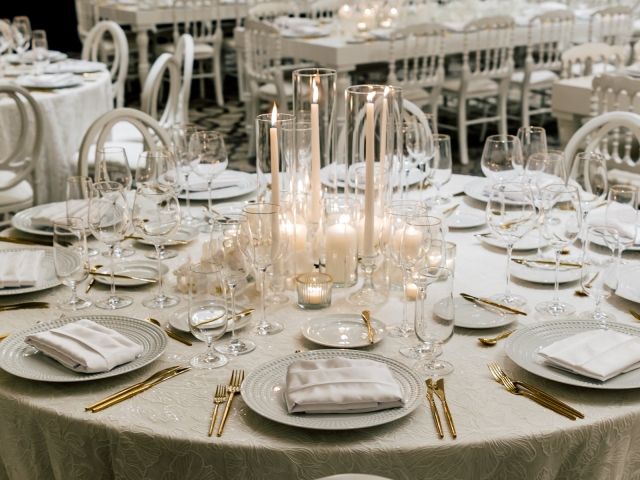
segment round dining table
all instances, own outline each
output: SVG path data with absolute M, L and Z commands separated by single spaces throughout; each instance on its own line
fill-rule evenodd
M 397 480 L 434 479 L 636 479 L 640 468 L 640 395 L 638 390 L 599 390 L 566 385 L 538 377 L 517 366 L 505 353 L 505 339 L 492 347 L 482 346 L 477 338 L 548 321 L 534 312 L 536 303 L 552 298 L 553 287 L 513 279 L 512 291 L 527 298 L 526 316 L 518 316 L 516 322 L 496 329 L 476 330 L 456 327 L 453 337 L 444 345 L 441 358 L 453 364 L 455 370 L 445 378 L 446 394 L 458 437 L 453 439 L 443 418 L 444 438 L 438 437 L 428 401 L 424 400 L 415 411 L 391 423 L 362 429 L 334 431 L 313 430 L 282 425 L 251 411 L 240 395 L 234 400 L 222 437 L 207 436 L 217 384 L 228 384 L 233 369 L 243 369 L 247 374 L 264 363 L 295 352 L 323 348 L 303 338 L 300 327 L 305 320 L 332 313 L 360 313 L 361 309 L 346 302 L 346 295 L 356 288 L 334 289 L 331 307 L 314 312 L 299 308 L 295 292 L 287 291 L 288 303 L 267 306 L 268 317 L 284 324 L 284 331 L 273 336 L 252 337 L 258 348 L 249 354 L 231 358 L 226 366 L 212 371 L 194 369 L 123 402 L 97 413 L 85 412 L 85 407 L 166 367 L 188 364 L 191 357 L 204 351 L 206 345 L 190 337 L 193 347 L 168 338 L 166 351 L 152 364 L 124 375 L 82 383 L 49 383 L 18 378 L 0 369 L 0 479 L 22 480 L 45 479 L 209 480 L 214 479 L 254 480 L 315 479 L 338 473 L 366 473 Z M 454 292 L 487 297 L 505 290 L 506 250 L 484 244 L 475 234 L 487 231 L 486 225 L 470 229 L 450 229 L 446 239 L 457 244 Z M 112 314 L 139 318 L 152 317 L 166 324 L 171 313 L 187 304 L 187 297 L 179 293 L 173 271 L 187 262 L 199 262 L 207 235 L 202 234 L 189 244 L 175 247 L 180 255 L 167 261 L 166 289 L 181 296 L 180 306 L 165 310 L 148 310 L 140 301 L 156 287 L 119 288 L 135 299 L 133 305 Z M 495 360 L 510 376 L 534 385 L 584 413 L 585 419 L 571 420 L 507 390 L 493 379 L 486 364 Z M 76 313 L 54 309 L 0 312 L 0 335 L 63 315 L 81 317 L 106 313 L 94 307 Z M 401 356 L 399 348 L 415 343 L 417 338 L 387 338 L 361 350 L 386 356 L 410 367 L 417 361 Z M 400 292 L 391 291 L 387 303 L 370 309 L 373 317 L 390 325 L 401 320 L 402 304 Z M 618 323 L 638 324 L 626 310 L 635 304 L 613 295 L 602 307 L 616 315 Z M 68 287 L 58 287 L 44 292 L 2 299 L 2 304 L 33 299 L 55 302 L 70 295 Z M 561 284 L 560 298 L 577 306 L 577 313 L 594 308 L 594 300 L 573 295 L 580 282 Z M 484 214 L 485 204 L 465 196 L 453 196 L 451 205 L 460 204 L 459 210 Z M 238 308 L 259 307 L 259 296 L 251 283 L 237 297 Z M 443 193 L 459 193 L 472 178 L 455 174 Z M 108 295 L 108 286 L 96 283 L 87 296 L 95 300 Z M 136 258 L 142 259 L 152 248 L 135 242 Z M 624 253 L 625 262 L 639 262 L 637 252 Z M 107 264 L 106 257 L 92 257 L 91 263 Z M 579 254 L 579 245 L 573 245 L 569 257 Z M 106 249 L 91 237 L 91 246 Z M 2 235 L 19 235 L 14 228 Z M 409 313 L 413 319 L 414 304 L 409 303 Z M 248 327 L 238 333 L 249 336 Z

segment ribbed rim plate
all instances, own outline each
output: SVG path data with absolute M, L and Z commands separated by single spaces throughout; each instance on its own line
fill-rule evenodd
M 252 410 L 268 419 L 287 425 L 304 428 L 320 430 L 347 430 L 371 427 L 388 423 L 399 419 L 411 413 L 421 404 L 426 393 L 424 380 L 415 372 L 400 362 L 377 354 L 352 350 L 317 350 L 290 355 L 273 360 L 255 369 L 247 376 L 242 385 L 242 396 L 245 402 Z M 318 360 L 331 359 L 337 357 L 373 360 L 387 365 L 400 385 L 405 397 L 405 407 L 366 413 L 352 414 L 288 414 L 284 397 L 285 381 L 288 366 L 297 360 Z
M 4 288 L 0 289 L 0 296 L 6 296 L 30 293 L 52 288 L 61 284 L 56 275 L 53 254 L 53 250 L 45 248 L 24 248 L 20 249 L 4 249 L 0 251 L 5 252 L 17 252 L 25 250 L 30 250 L 34 251 L 41 250 L 45 250 L 45 255 L 41 264 L 39 273 L 39 277 L 35 285 L 31 287 L 20 287 Z M 71 254 L 61 252 L 64 259 L 68 262 L 75 262 L 75 258 Z
M 590 330 L 599 329 L 599 325 L 596 321 L 580 320 L 555 320 L 528 326 L 513 333 L 507 340 L 505 348 L 507 355 L 519 366 L 532 373 L 551 380 L 566 384 L 598 389 L 625 389 L 640 388 L 640 369 L 625 373 L 604 382 L 543 365 L 543 359 L 537 352 L 554 342 Z M 640 336 L 640 328 L 624 324 L 612 322 L 608 326 L 612 330 L 634 336 Z
M 215 200 L 231 198 L 254 192 L 258 187 L 258 179 L 257 175 L 239 171 L 229 170 L 224 170 L 217 179 L 233 179 L 237 181 L 236 185 L 231 187 L 216 189 L 212 189 L 211 198 Z M 208 200 L 208 192 L 206 189 L 202 191 L 192 192 L 189 195 L 191 200 Z M 182 199 L 186 199 L 186 193 L 182 192 L 178 198 Z
M 51 321 L 36 324 L 14 333 L 0 343 L 0 368 L 16 376 L 28 379 L 50 382 L 81 382 L 116 376 L 136 370 L 154 361 L 164 352 L 166 345 L 166 334 L 158 327 L 150 323 L 139 319 L 106 315 L 97 316 L 82 316 L 56 319 Z M 86 374 L 75 372 L 65 367 L 55 360 L 40 353 L 30 354 L 34 349 L 24 342 L 26 336 L 56 328 L 81 319 L 87 319 L 116 331 L 143 346 L 143 353 L 133 361 L 119 366 L 107 372 L 100 373 Z

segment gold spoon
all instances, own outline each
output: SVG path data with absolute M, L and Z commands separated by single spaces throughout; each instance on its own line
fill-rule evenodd
M 588 294 L 585 290 L 581 289 L 574 290 L 574 294 L 578 296 L 588 296 Z M 600 272 L 597 272 L 593 278 L 586 284 L 583 287 L 590 288 L 592 284 L 596 279 L 599 276 Z
M 160 323 L 160 322 L 155 319 L 148 317 L 144 320 L 146 320 L 152 323 L 161 328 L 166 332 L 168 336 L 174 339 L 179 341 L 184 344 L 190 346 L 193 344 L 180 336 L 167 329 L 162 327 Z
M 515 331 L 513 330 L 502 333 L 494 338 L 490 338 L 480 337 L 478 339 L 481 343 L 485 345 L 492 346 L 496 345 L 497 341 L 501 339 L 505 338 L 512 334 Z
M 95 281 L 95 276 L 91 275 L 91 276 L 90 280 L 85 290 L 85 293 L 88 293 Z M 90 274 L 95 273 L 97 270 L 98 269 L 102 267 L 102 265 L 95 265 L 91 268 L 90 273 Z

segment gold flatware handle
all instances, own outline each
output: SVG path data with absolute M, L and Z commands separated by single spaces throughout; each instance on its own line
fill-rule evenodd
M 187 241 L 179 240 L 174 240 L 170 239 L 166 241 L 169 243 L 184 245 L 188 244 L 188 242 Z M 144 238 L 140 236 L 130 235 L 125 237 L 125 239 L 144 240 L 146 240 Z
M 93 285 L 95 281 L 95 277 L 91 277 L 88 284 L 87 285 L 86 290 L 85 288 L 85 293 L 88 293 Z
M 246 316 L 255 312 L 255 309 L 251 308 L 243 310 L 242 311 L 235 314 L 238 319 L 242 318 Z M 228 315 L 228 319 L 232 319 L 233 317 L 232 315 Z
M 155 283 L 158 281 L 155 279 L 145 278 L 125 275 L 115 274 L 114 273 L 114 278 L 120 279 L 135 280 L 147 282 L 151 283 Z M 106 277 L 111 278 L 111 274 L 106 273 L 90 272 L 90 275 L 102 277 Z
M 431 407 L 433 419 L 436 426 L 439 437 L 443 439 L 444 435 L 440 418 L 434 401 L 433 398 L 429 398 L 429 402 Z
M 24 302 L 22 303 L 0 306 L 0 311 L 4 311 L 22 309 L 36 309 L 47 308 L 50 306 L 48 302 Z
M 469 301 L 477 301 L 489 305 L 520 315 L 527 316 L 527 313 L 518 310 L 492 301 L 487 299 L 472 296 L 472 295 L 461 293 L 461 297 Z
M 0 241 L 17 244 L 32 245 L 44 246 L 53 247 L 53 243 L 41 240 L 33 240 L 25 239 L 10 237 L 0 237 Z
M 572 420 L 576 420 L 575 416 L 554 404 L 552 403 L 523 390 L 520 390 L 521 394 L 526 397 L 545 407 Z
M 638 320 L 640 320 L 640 314 L 631 309 L 628 310 L 631 315 Z
M 233 398 L 234 398 L 235 392 L 231 392 L 223 414 L 219 429 L 217 433 L 217 437 L 219 437 L 222 435 L 223 431 L 227 418 Z
M 514 384 L 523 387 L 527 389 L 548 401 L 556 403 L 558 406 L 562 407 L 577 417 L 583 419 L 584 415 L 579 411 L 571 407 L 555 397 L 533 386 L 521 381 L 513 381 Z
M 443 211 L 442 214 L 444 216 L 446 216 L 454 212 L 459 206 L 459 204 L 456 205 L 450 208 Z
M 217 416 L 219 405 L 220 404 L 216 404 L 214 410 L 213 414 L 208 433 L 208 436 L 211 437 L 213 433 L 215 421 Z
M 374 334 L 373 330 L 371 326 L 370 317 L 370 311 L 368 310 L 364 310 L 361 315 L 366 324 L 367 327 L 370 344 L 374 344 Z
M 4 334 L 0 335 L 0 341 L 6 338 L 11 334 L 9 332 L 8 334 Z
M 452 435 L 454 439 L 458 437 L 456 431 L 450 411 L 446 399 L 441 399 L 442 401 L 444 412 L 451 431 Z
M 167 329 L 164 329 L 168 336 L 188 346 L 192 346 L 192 343 L 178 335 L 171 331 Z
M 531 260 L 524 258 L 526 259 L 512 259 L 515 263 L 522 264 L 531 263 L 535 263 L 543 265 L 550 265 L 555 266 L 557 262 L 553 261 L 535 260 Z M 569 267 L 576 268 L 581 268 L 582 266 L 581 264 L 566 262 L 560 262 L 559 266 Z
M 153 384 L 147 384 L 135 388 L 126 393 L 119 396 L 107 402 L 102 403 L 96 407 L 95 407 L 90 410 L 94 413 L 96 413 L 119 403 L 123 401 L 139 394 L 151 388 Z

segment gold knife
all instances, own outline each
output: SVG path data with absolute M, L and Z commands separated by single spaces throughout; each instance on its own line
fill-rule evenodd
M 22 303 L 13 304 L 2 306 L 0 306 L 0 311 L 5 311 L 23 309 L 38 309 L 47 308 L 50 306 L 48 302 L 24 302 Z
M 440 399 L 443 405 L 443 407 L 453 438 L 457 438 L 457 434 L 455 428 L 445 395 L 444 386 L 444 379 L 439 379 L 432 388 L 435 393 Z
M 443 211 L 442 214 L 444 217 L 448 216 L 454 212 L 459 206 L 459 204 L 457 204 L 452 207 Z
M 635 318 L 638 320 L 640 320 L 640 314 L 631 309 L 629 309 L 629 313 Z
M 54 243 L 41 240 L 35 240 L 25 239 L 10 237 L 0 237 L 0 241 L 9 243 L 29 245 L 45 246 L 52 247 Z
M 150 318 L 152 317 L 147 317 L 145 320 L 150 321 L 158 326 L 170 337 L 188 346 L 192 346 L 192 343 L 168 329 L 161 326 L 161 323 L 156 319 Z
M 367 326 L 370 344 L 374 344 L 374 334 L 373 330 L 371 326 L 370 317 L 370 311 L 368 310 L 364 310 L 361 315 Z
M 114 278 L 121 279 L 134 280 L 143 281 L 151 283 L 155 283 L 158 281 L 155 279 L 146 278 L 124 275 L 116 274 L 115 273 Z M 111 274 L 110 273 L 106 273 L 90 272 L 90 275 L 111 278 Z
M 244 317 L 255 312 L 255 309 L 249 308 L 236 313 L 236 318 L 238 318 L 239 319 Z M 233 317 L 234 316 L 230 315 L 229 314 L 228 318 L 230 321 Z
M 163 382 L 188 371 L 193 367 L 188 366 L 186 367 L 181 367 L 167 374 L 152 382 L 136 388 L 125 394 L 121 395 L 114 399 L 101 404 L 97 407 L 90 410 L 94 413 L 96 413 L 141 393 Z
M 437 430 L 439 437 L 442 439 L 444 436 L 439 414 L 437 410 L 433 396 L 433 388 L 432 379 L 426 379 L 427 391 L 427 397 L 430 404 L 433 417 Z
M 1 341 L 6 338 L 11 334 L 9 332 L 8 334 L 4 334 L 0 335 L 0 341 Z
M 527 313 L 518 310 L 492 301 L 488 299 L 476 297 L 461 292 L 460 296 L 468 301 L 485 303 L 485 304 L 489 305 L 517 314 L 526 316 Z
M 536 260 L 522 259 L 516 259 L 512 258 L 511 260 L 519 264 L 534 263 L 545 265 L 551 265 L 555 266 L 557 262 L 553 261 Z M 566 262 L 560 262 L 560 266 L 568 267 L 581 268 L 582 266 L 581 264 Z
M 86 292 L 87 294 L 93 285 L 95 281 L 95 277 L 91 277 L 89 281 L 85 290 L 85 294 Z

